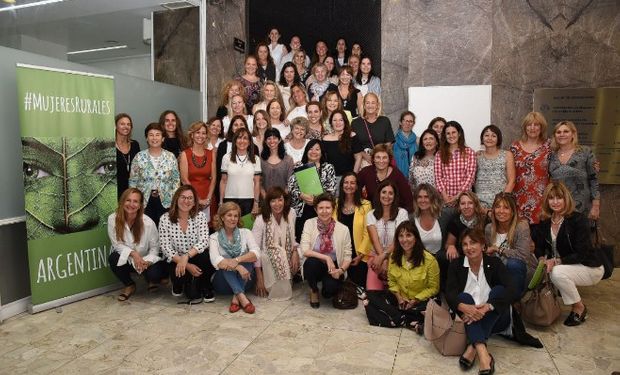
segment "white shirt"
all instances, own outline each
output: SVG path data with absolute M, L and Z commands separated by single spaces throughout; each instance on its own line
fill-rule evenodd
M 246 154 L 246 158 L 244 162 L 236 155 L 236 163 L 231 163 L 231 153 L 229 152 L 223 157 L 222 161 L 221 172 L 227 174 L 226 188 L 224 194 L 224 198 L 245 199 L 254 199 L 254 175 L 261 175 L 261 167 L 260 158 L 255 155 L 255 161 L 253 164 L 249 159 L 249 154 Z
M 291 130 L 291 127 L 284 124 L 285 123 L 282 123 L 278 124 L 272 124 L 271 126 L 279 131 L 282 139 L 286 139 L 286 137 L 290 134 Z
M 171 263 L 172 259 L 175 255 L 183 255 L 188 253 L 192 248 L 196 249 L 198 253 L 202 253 L 209 245 L 208 238 L 209 234 L 208 221 L 207 217 L 203 212 L 199 211 L 194 218 L 188 218 L 188 225 L 184 233 L 178 220 L 177 223 L 172 223 L 168 212 L 161 216 L 159 227 L 161 246 L 162 252 Z
M 299 117 L 303 117 L 307 119 L 306 105 L 302 105 L 304 106 L 300 106 L 296 107 L 290 111 L 286 118 L 287 120 L 292 121 L 294 118 Z
M 422 228 L 420 221 L 418 216 L 414 220 L 417 228 L 420 234 L 421 239 L 425 249 L 432 253 L 432 254 L 436 254 L 441 248 L 442 240 L 442 234 L 440 226 L 438 220 L 435 220 L 433 227 L 428 231 Z
M 223 127 L 224 131 L 224 134 L 227 134 L 231 121 L 231 116 L 226 115 L 222 120 Z M 248 128 L 250 132 L 251 133 L 253 129 L 253 116 L 251 115 L 246 115 L 246 120 Z
M 306 139 L 304 145 L 301 149 L 296 149 L 291 146 L 289 142 L 284 143 L 285 151 L 293 160 L 295 164 L 296 163 L 301 162 L 305 148 L 309 141 L 309 140 Z
M 146 215 L 142 215 L 143 227 L 143 233 L 140 239 L 140 242 L 136 244 L 132 233 L 126 222 L 122 241 L 117 241 L 115 227 L 116 213 L 109 214 L 107 229 L 109 238 L 111 242 L 112 249 L 120 254 L 117 266 L 123 266 L 129 262 L 134 267 L 133 259 L 129 256 L 132 251 L 137 251 L 144 260 L 148 262 L 155 263 L 161 260 L 159 256 L 159 236 L 156 224 Z
M 383 218 L 377 220 L 374 215 L 374 209 L 367 213 L 366 220 L 367 226 L 375 226 L 381 245 L 385 248 L 393 243 L 395 231 L 399 224 L 404 221 L 408 220 L 408 212 L 404 209 L 399 207 L 397 216 L 394 221 L 389 220 L 385 222 Z
M 241 245 L 241 255 L 245 254 L 248 252 L 253 252 L 259 260 L 260 256 L 260 250 L 251 231 L 245 228 L 239 228 Z M 215 269 L 219 269 L 218 264 L 226 258 L 231 259 L 225 254 L 224 250 L 219 248 L 218 231 L 210 235 L 209 252 L 211 262 Z
M 471 295 L 476 305 L 480 305 L 486 303 L 488 300 L 491 289 L 486 279 L 484 271 L 484 263 L 482 259 L 477 277 L 470 269 L 468 272 L 468 276 L 464 292 Z M 464 260 L 463 266 L 468 268 L 470 267 L 469 262 L 466 256 Z
M 275 47 L 270 42 L 268 46 L 268 47 L 270 51 L 270 55 L 273 59 L 276 69 L 276 82 L 278 79 L 280 71 L 279 68 L 281 65 L 281 61 L 286 52 L 286 47 L 282 44 L 276 44 Z

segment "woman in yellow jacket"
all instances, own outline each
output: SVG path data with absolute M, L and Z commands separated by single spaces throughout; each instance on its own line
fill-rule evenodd
M 394 242 L 394 250 L 389 259 L 388 274 L 388 290 L 382 291 L 373 291 L 368 293 L 368 300 L 364 302 L 370 324 L 392 327 L 405 327 L 413 330 L 419 334 L 422 334 L 424 316 L 421 312 L 425 311 L 427 302 L 439 292 L 439 266 L 434 256 L 424 248 L 417 228 L 412 221 L 404 221 L 396 228 Z
M 372 210 L 372 206 L 370 202 L 361 198 L 361 193 L 357 179 L 357 175 L 353 172 L 348 172 L 343 174 L 339 186 L 339 195 L 334 213 L 334 218 L 346 226 L 349 230 L 350 235 L 352 239 L 352 261 L 347 274 L 347 278 L 353 282 L 359 287 L 366 288 L 367 269 L 367 262 L 371 247 L 371 241 L 367 230 L 366 221 L 366 214 Z

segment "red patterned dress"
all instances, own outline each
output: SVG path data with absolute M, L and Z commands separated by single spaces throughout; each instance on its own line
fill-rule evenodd
M 548 160 L 550 152 L 550 142 L 547 140 L 538 148 L 534 152 L 530 153 L 524 150 L 520 142 L 516 141 L 511 145 L 510 150 L 514 157 L 516 172 L 516 179 L 513 191 L 516 201 L 520 216 L 531 224 L 539 224 L 540 218 L 543 192 L 549 181 L 548 168 Z

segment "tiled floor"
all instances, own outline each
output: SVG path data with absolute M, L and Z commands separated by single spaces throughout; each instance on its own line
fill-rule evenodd
M 275 302 L 253 297 L 258 312 L 253 316 L 240 312 L 231 315 L 227 310 L 229 299 L 221 296 L 215 303 L 190 306 L 178 304 L 168 291 L 149 295 L 142 289 L 127 302 L 117 302 L 115 292 L 67 305 L 58 311 L 52 310 L 33 315 L 23 314 L 0 325 L 0 374 L 93 374 L 97 373 L 140 374 L 152 373 L 237 374 L 447 374 L 460 373 L 456 357 L 441 357 L 424 338 L 407 330 L 369 327 L 362 307 L 352 311 L 334 310 L 326 300 L 318 311 L 309 307 L 305 288 L 297 284 L 293 300 L 286 302 Z M 569 328 L 558 322 L 550 328 L 529 330 L 544 342 L 545 349 L 524 348 L 502 338 L 492 338 L 489 346 L 497 361 L 496 372 L 502 374 L 609 374 L 620 369 L 620 324 L 618 319 L 620 274 L 618 270 L 613 278 L 602 282 L 596 287 L 580 289 L 590 312 L 590 318 L 584 326 Z

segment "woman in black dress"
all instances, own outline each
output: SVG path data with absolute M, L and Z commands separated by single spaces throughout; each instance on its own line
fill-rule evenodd
M 129 175 L 132 161 L 140 150 L 140 147 L 137 141 L 131 139 L 131 136 L 133 124 L 131 117 L 126 113 L 120 113 L 115 116 L 115 136 L 116 150 L 117 172 L 117 197 L 119 198 L 128 187 Z

